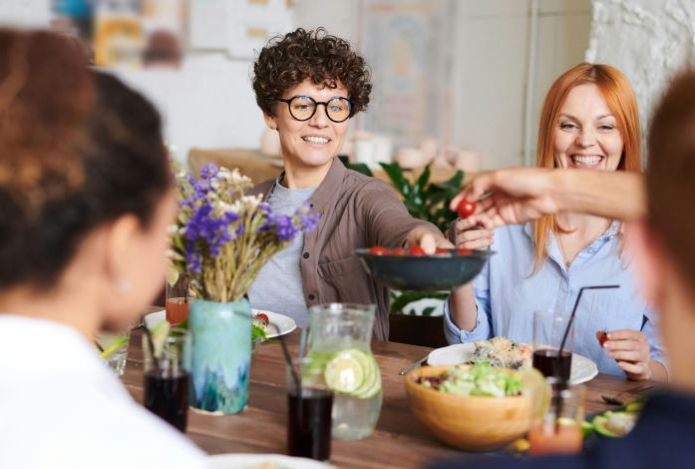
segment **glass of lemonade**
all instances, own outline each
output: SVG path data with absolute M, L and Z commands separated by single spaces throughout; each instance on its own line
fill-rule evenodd
M 332 436 L 337 439 L 346 440 L 355 440 L 369 436 L 376 426 L 382 405 L 382 394 L 381 377 L 378 365 L 372 353 L 370 344 L 375 311 L 375 305 L 333 303 L 311 307 L 309 321 L 303 337 L 304 345 L 307 354 L 322 370 L 326 384 L 334 393 L 332 413 Z

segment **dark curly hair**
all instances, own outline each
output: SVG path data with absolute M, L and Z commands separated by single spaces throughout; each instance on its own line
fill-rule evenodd
M 162 138 L 160 116 L 151 103 L 113 76 L 88 69 L 81 50 L 72 39 L 50 32 L 28 32 L 0 29 L 0 292 L 22 284 L 42 291 L 54 287 L 86 236 L 93 230 L 126 214 L 135 214 L 143 227 L 148 228 L 157 205 L 172 183 L 166 152 Z
M 352 115 L 367 108 L 372 87 L 370 70 L 364 59 L 353 50 L 348 42 L 342 39 L 328 34 L 324 28 L 307 31 L 300 28 L 283 36 L 277 36 L 269 40 L 268 44 L 262 49 L 254 66 L 253 86 L 257 103 L 264 113 L 272 116 L 276 115 L 277 100 L 288 90 L 298 85 L 308 78 L 316 84 L 322 84 L 333 89 L 340 83 L 347 89 L 349 98 L 352 103 Z

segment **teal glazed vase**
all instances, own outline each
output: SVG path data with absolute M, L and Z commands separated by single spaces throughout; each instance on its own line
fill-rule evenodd
M 230 303 L 220 303 L 196 299 L 191 306 L 189 316 L 189 326 L 192 337 L 192 354 L 191 377 L 192 382 L 191 405 L 194 409 L 217 414 L 235 414 L 244 410 L 248 402 L 252 343 L 251 338 L 252 316 L 249 302 L 246 298 Z

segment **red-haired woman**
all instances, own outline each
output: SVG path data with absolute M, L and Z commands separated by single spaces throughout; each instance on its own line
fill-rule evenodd
M 635 285 L 629 262 L 622 250 L 622 227 L 618 221 L 583 214 L 561 213 L 553 216 L 545 216 L 534 223 L 506 227 L 495 230 L 468 230 L 468 223 L 459 220 L 456 227 L 457 247 L 483 249 L 491 246 L 497 253 L 474 283 L 452 293 L 446 312 L 445 331 L 449 342 L 471 342 L 500 335 L 522 342 L 531 342 L 534 310 L 571 311 L 582 286 L 619 284 L 620 290 L 586 292 L 576 314 L 574 351 L 595 360 L 601 372 L 626 375 L 633 379 L 666 379 L 665 357 L 651 310 L 635 294 Z M 537 151 L 537 166 L 547 168 L 574 168 L 609 171 L 641 171 L 641 136 L 636 100 L 628 79 L 614 67 L 583 63 L 567 71 L 554 82 L 547 95 L 542 109 Z M 595 334 L 608 331 L 608 340 L 601 344 Z

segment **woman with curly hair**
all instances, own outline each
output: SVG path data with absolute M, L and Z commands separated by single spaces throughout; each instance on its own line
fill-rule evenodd
M 300 327 L 306 323 L 308 307 L 321 303 L 336 302 L 370 303 L 378 305 L 373 336 L 381 340 L 388 339 L 388 314 L 389 292 L 387 287 L 374 281 L 366 274 L 354 252 L 358 248 L 374 246 L 401 247 L 421 246 L 426 252 L 434 252 L 435 248 L 451 246 L 434 225 L 411 217 L 393 189 L 386 183 L 346 169 L 337 157 L 346 135 L 349 119 L 367 107 L 371 90 L 370 72 L 364 60 L 344 40 L 327 34 L 323 27 L 313 31 L 298 30 L 271 40 L 261 52 L 254 66 L 253 88 L 267 125 L 279 133 L 285 171 L 278 178 L 261 183 L 255 189 L 277 212 L 289 214 L 305 204 L 321 217 L 317 229 L 295 240 L 289 247 L 277 255 L 263 268 L 248 295 L 254 308 L 280 311 L 294 318 Z

